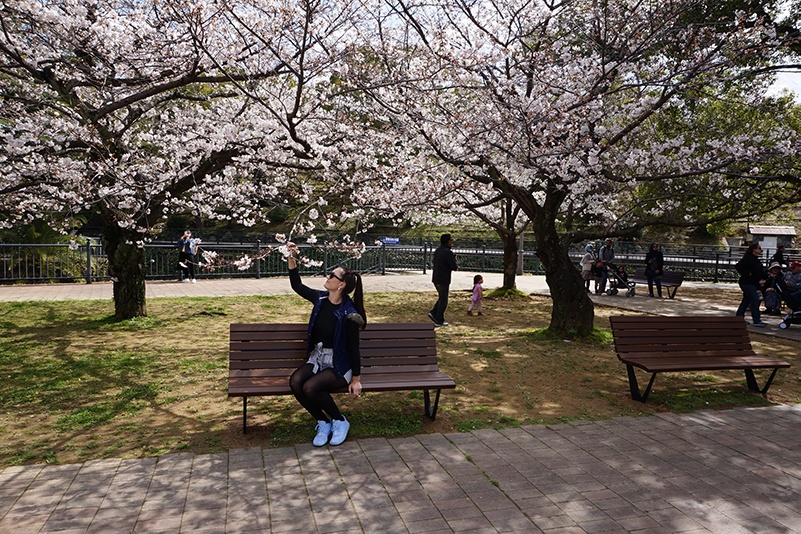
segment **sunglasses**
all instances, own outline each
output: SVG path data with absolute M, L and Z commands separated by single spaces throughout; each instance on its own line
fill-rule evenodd
M 344 282 L 344 280 L 338 276 L 333 272 L 331 272 L 325 275 L 329 279 L 333 278 L 332 277 L 337 279 L 340 281 Z

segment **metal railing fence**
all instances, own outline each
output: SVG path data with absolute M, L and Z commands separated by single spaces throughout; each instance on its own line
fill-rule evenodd
M 101 244 L 96 239 L 76 247 L 65 244 L 0 244 L 0 283 L 100 281 L 110 279 L 108 260 Z M 302 255 L 321 263 L 316 267 L 300 267 L 305 275 L 321 274 L 341 264 L 359 272 L 380 274 L 429 270 L 436 243 L 424 243 L 412 245 L 390 245 L 384 244 L 368 246 L 360 258 L 354 258 L 333 247 L 300 245 Z M 268 253 L 269 245 L 257 242 L 248 244 L 203 243 L 200 250 L 216 252 L 220 260 L 213 270 L 204 265 L 196 269 L 198 278 L 217 278 L 283 276 L 286 272 L 285 260 L 276 252 Z M 717 281 L 736 281 L 737 275 L 734 266 L 744 253 L 745 247 L 715 247 L 704 245 L 678 245 L 664 244 L 665 269 L 685 271 L 687 280 Z M 478 272 L 503 272 L 503 252 L 499 245 L 457 246 L 453 247 L 462 270 Z M 178 278 L 178 251 L 174 244 L 154 243 L 145 246 L 146 278 L 152 280 Z M 619 243 L 615 245 L 616 262 L 632 274 L 636 268 L 643 267 L 648 244 Z M 534 249 L 523 252 L 523 272 L 530 274 L 544 274 L 543 267 Z M 570 254 L 576 265 L 583 255 L 583 248 L 577 245 Z M 246 256 L 255 259 L 249 267 L 240 269 L 235 262 Z M 799 249 L 785 251 L 788 257 L 799 258 Z M 775 251 L 765 250 L 762 257 L 765 263 Z M 196 261 L 204 262 L 200 253 Z

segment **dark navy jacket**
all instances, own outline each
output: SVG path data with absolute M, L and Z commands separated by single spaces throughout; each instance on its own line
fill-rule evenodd
M 349 295 L 343 295 L 342 303 L 334 313 L 336 320 L 333 345 L 333 360 L 335 372 L 338 378 L 344 377 L 348 371 L 352 371 L 352 376 L 360 376 L 360 358 L 358 330 L 364 323 Z M 307 329 L 307 348 L 309 352 L 315 347 L 311 337 L 312 329 L 321 308 L 322 302 L 328 298 L 329 292 L 312 289 L 302 284 L 298 268 L 289 270 L 290 282 L 293 289 L 297 294 L 314 304 Z M 346 329 L 350 331 L 350 335 L 347 335 Z

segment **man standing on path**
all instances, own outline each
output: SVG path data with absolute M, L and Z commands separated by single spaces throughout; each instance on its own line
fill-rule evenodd
M 435 326 L 447 326 L 444 316 L 445 311 L 448 305 L 449 287 L 451 280 L 451 272 L 458 269 L 455 256 L 451 249 L 452 243 L 452 239 L 450 234 L 442 234 L 440 241 L 440 246 L 435 250 L 433 258 L 432 281 L 438 293 L 438 299 L 428 316 L 435 324 Z
M 599 293 L 605 295 L 608 277 L 608 271 L 610 264 L 614 261 L 615 257 L 612 239 L 607 238 L 604 245 L 600 249 L 598 259 L 603 262 Z

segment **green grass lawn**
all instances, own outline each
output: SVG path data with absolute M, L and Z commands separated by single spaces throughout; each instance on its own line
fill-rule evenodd
M 0 318 L 3 333 L 0 351 L 0 466 L 35 463 L 67 463 L 107 457 L 137 458 L 181 451 L 208 453 L 240 447 L 278 447 L 312 440 L 314 422 L 291 397 L 250 398 L 248 406 L 249 433 L 241 434 L 241 399 L 227 399 L 228 327 L 233 322 L 306 322 L 310 311 L 308 303 L 293 295 L 261 297 L 150 299 L 147 317 L 124 321 L 113 320 L 113 303 L 104 301 L 0 303 Z M 538 331 L 549 323 L 549 300 L 542 298 L 487 298 L 484 317 L 465 316 L 470 293 L 454 293 L 448 315 L 451 326 L 437 330 L 440 368 L 457 381 L 457 389 L 443 391 L 437 420 L 433 423 L 423 416 L 422 391 L 371 393 L 356 399 L 343 395 L 336 397 L 352 424 L 351 439 L 406 436 L 427 432 L 456 432 L 482 428 L 557 423 L 569 420 L 648 415 L 662 411 L 685 411 L 801 400 L 801 382 L 796 365 L 777 374 L 769 399 L 748 392 L 741 372 L 660 374 L 647 405 L 630 400 L 624 366 L 617 361 L 608 333 L 608 310 L 597 309 L 598 335 L 586 343 L 540 338 Z M 433 293 L 387 293 L 366 295 L 369 320 L 379 322 L 422 320 L 435 297 Z M 756 342 L 756 349 L 796 363 L 797 343 L 772 339 L 770 343 Z

